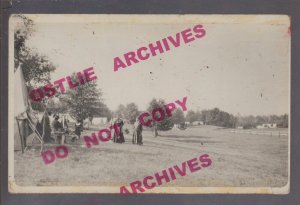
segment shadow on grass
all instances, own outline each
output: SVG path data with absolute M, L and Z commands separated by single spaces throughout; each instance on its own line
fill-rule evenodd
M 214 143 L 212 144 L 217 143 L 223 143 L 220 141 L 215 141 L 201 140 L 186 140 L 182 139 L 184 140 L 176 139 L 173 141 L 188 143 L 198 143 L 202 144 L 211 143 L 209 144 Z
M 187 139 L 192 138 L 203 139 L 207 139 L 211 137 L 201 136 L 187 136 L 177 135 L 179 136 L 175 135 L 160 135 L 157 137 L 168 138 L 178 138 Z

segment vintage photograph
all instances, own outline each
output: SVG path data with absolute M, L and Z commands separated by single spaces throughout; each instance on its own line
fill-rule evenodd
M 176 194 L 234 193 L 289 194 L 290 177 L 290 42 L 290 18 L 285 15 L 169 15 L 47 14 L 13 14 L 9 20 L 9 163 L 9 192 L 14 193 L 109 193 L 132 194 L 169 193 Z

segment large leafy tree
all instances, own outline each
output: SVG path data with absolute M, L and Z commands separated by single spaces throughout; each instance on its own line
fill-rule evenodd
M 279 127 L 281 127 L 288 128 L 289 124 L 289 118 L 287 114 L 283 114 L 285 115 L 281 115 L 279 118 L 279 121 L 277 122 Z
M 24 76 L 25 81 L 26 81 L 29 86 L 33 86 L 39 83 L 45 84 L 51 81 L 50 74 L 52 72 L 56 70 L 55 66 L 50 62 L 46 56 L 42 56 L 36 53 L 28 51 L 26 51 L 26 55 L 22 60 L 21 66 Z
M 130 103 L 126 105 L 125 118 L 132 124 L 134 123 L 136 118 L 139 115 L 140 111 L 139 113 L 138 106 L 134 103 Z
M 34 86 L 37 83 L 46 83 L 50 81 L 50 73 L 54 71 L 55 67 L 49 60 L 45 55 L 41 55 L 34 51 L 26 45 L 26 42 L 30 37 L 34 31 L 34 22 L 30 19 L 23 15 L 14 15 L 13 17 L 16 23 L 14 33 L 14 56 L 15 70 L 20 66 L 23 72 L 24 77 L 28 87 Z
M 115 113 L 116 116 L 114 117 L 125 117 L 126 113 L 126 107 L 122 104 L 120 104 L 117 109 Z
M 107 105 L 101 102 L 100 103 L 100 114 L 99 112 L 96 116 L 95 114 L 94 117 L 100 116 L 103 117 L 107 117 L 109 122 L 112 117 L 112 112 L 107 106 Z
M 215 109 L 203 110 L 201 111 L 200 116 L 200 120 L 201 120 L 206 124 L 218 126 L 227 127 L 235 127 L 237 122 L 237 118 L 232 115 L 217 108 L 213 108 Z
M 21 14 L 13 16 L 13 17 L 17 23 L 16 23 L 15 27 L 14 36 L 14 55 L 15 69 L 17 69 L 20 63 L 21 62 L 22 62 L 24 57 L 24 53 L 25 53 L 29 50 L 28 47 L 26 47 L 25 43 L 31 35 L 33 31 L 33 26 L 34 24 L 32 20 L 23 15 L 19 15 Z
M 147 111 L 151 114 L 153 110 L 153 109 L 161 107 L 164 111 L 165 117 L 162 121 L 158 122 L 157 123 L 154 119 L 153 122 L 153 124 L 155 136 L 158 136 L 158 130 L 168 130 L 172 128 L 174 124 L 173 123 L 171 118 L 167 116 L 167 114 L 164 109 L 165 101 L 161 99 L 157 100 L 158 99 L 153 99 L 149 104 Z
M 119 105 L 115 113 L 116 115 L 116 117 L 122 117 L 129 121 L 128 122 L 132 124 L 134 123 L 136 118 L 139 114 L 138 106 L 134 103 L 130 103 L 125 106 L 122 104 Z
M 15 64 L 14 68 L 15 72 L 19 67 L 22 69 L 23 74 L 28 90 L 30 90 L 34 87 L 39 84 L 44 84 L 50 81 L 50 73 L 55 70 L 55 66 L 50 62 L 46 56 L 41 55 L 34 51 L 26 45 L 27 41 L 34 32 L 34 22 L 30 19 L 23 15 L 19 14 L 13 16 L 16 23 L 14 29 L 14 64 Z M 32 101 L 31 104 L 32 108 L 36 110 L 43 111 L 45 108 L 44 102 L 36 102 Z
M 104 104 L 101 99 L 102 94 L 100 90 L 100 89 L 97 88 L 97 84 L 96 81 L 91 81 L 87 83 L 85 83 L 85 84 L 72 89 L 67 90 L 67 91 L 59 96 L 60 100 L 66 104 L 68 108 L 68 112 L 69 112 L 71 116 L 82 121 L 83 120 L 89 117 L 100 116 L 104 113 L 109 114 L 108 109 Z M 73 79 L 75 78 L 75 74 L 73 74 Z
M 172 120 L 174 124 L 178 124 L 186 122 L 185 121 L 184 114 L 182 110 L 178 108 L 177 109 L 173 111 L 172 116 Z
M 186 116 L 186 120 L 191 123 L 192 123 L 197 120 L 197 116 L 195 112 L 192 110 L 188 111 L 188 112 Z

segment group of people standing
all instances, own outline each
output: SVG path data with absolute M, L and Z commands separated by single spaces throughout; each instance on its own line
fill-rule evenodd
M 116 125 L 120 128 L 118 128 L 119 132 L 114 132 L 113 137 L 112 139 L 114 143 L 124 143 L 125 141 L 124 132 L 128 129 L 124 129 L 124 122 L 122 118 L 117 118 L 116 120 L 112 120 L 112 126 L 115 125 Z M 142 134 L 143 127 L 139 120 L 138 121 L 138 117 L 133 125 L 132 143 L 132 144 L 143 145 Z M 127 132 L 129 132 L 128 130 Z
M 45 143 L 49 143 L 54 142 L 61 144 L 66 143 L 66 137 L 70 135 L 68 121 L 64 116 L 60 121 L 60 117 L 58 114 L 54 114 L 52 120 L 50 120 L 53 114 L 49 111 L 44 113 L 42 120 L 38 129 L 41 135 L 43 135 L 43 139 Z M 114 131 L 112 141 L 115 143 L 120 143 L 120 144 L 125 142 L 124 132 L 127 131 L 126 135 L 130 132 L 126 129 L 123 128 L 125 123 L 122 118 L 118 117 L 118 118 L 111 121 L 112 126 L 117 125 L 118 127 L 118 132 Z M 137 117 L 133 127 L 132 140 L 132 144 L 143 145 L 142 135 L 143 127 Z M 73 142 L 76 140 L 80 139 L 81 133 L 83 129 L 82 123 L 77 119 L 75 124 L 74 131 L 75 135 L 72 135 L 71 141 Z
M 114 143 L 123 143 L 125 142 L 124 131 L 124 121 L 120 118 L 115 119 L 117 120 L 112 120 L 112 126 L 117 126 L 119 127 L 117 132 L 115 131 L 113 135 L 113 139 L 112 139 Z

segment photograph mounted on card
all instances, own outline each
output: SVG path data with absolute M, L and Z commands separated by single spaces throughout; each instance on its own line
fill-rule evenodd
M 89 14 L 13 14 L 9 20 L 9 102 L 8 171 L 9 193 L 99 193 L 144 194 L 160 193 L 183 194 L 231 193 L 236 194 L 288 194 L 290 187 L 290 76 L 291 41 L 290 20 L 287 15 L 143 15 Z

